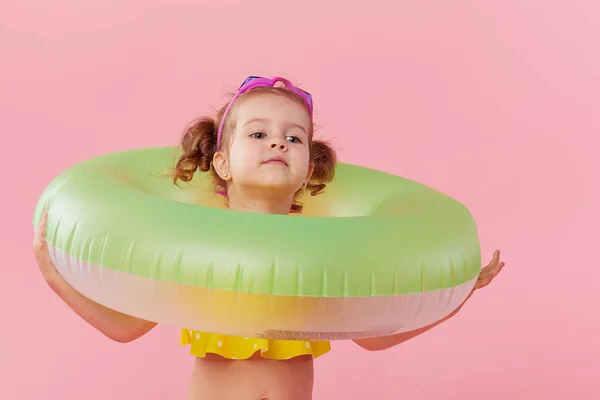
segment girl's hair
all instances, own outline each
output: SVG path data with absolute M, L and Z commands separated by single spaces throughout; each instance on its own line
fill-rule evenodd
M 226 103 L 217 113 L 216 117 L 202 117 L 194 121 L 184 132 L 181 142 L 183 152 L 175 166 L 168 175 L 177 186 L 178 181 L 187 182 L 191 181 L 196 171 L 210 172 L 215 186 L 215 191 L 222 193 L 226 192 L 226 182 L 221 179 L 213 168 L 212 162 L 215 152 L 220 150 L 216 148 L 218 128 L 227 105 Z M 313 139 L 314 128 L 311 122 L 309 135 L 310 139 L 310 160 L 314 165 L 314 171 L 305 189 L 313 196 L 317 195 L 323 192 L 326 186 L 333 179 L 337 157 L 335 151 L 327 142 Z M 280 87 L 261 87 L 252 90 L 238 97 L 237 102 L 251 95 L 268 92 L 281 94 L 305 104 L 302 99 L 292 92 Z M 299 199 L 304 190 L 300 189 L 295 196 L 289 213 L 302 213 L 303 206 Z M 229 116 L 231 111 L 226 119 L 223 136 L 232 129 L 226 129 L 234 125 Z M 221 146 L 227 141 L 221 139 Z

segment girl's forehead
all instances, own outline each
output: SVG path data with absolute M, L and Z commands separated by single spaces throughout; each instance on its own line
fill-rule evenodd
M 251 120 L 262 121 L 283 120 L 300 125 L 309 130 L 311 123 L 311 119 L 307 109 L 300 101 L 285 95 L 276 93 L 260 93 L 260 95 L 255 95 L 244 98 L 238 103 L 232 113 L 237 123 L 244 123 Z

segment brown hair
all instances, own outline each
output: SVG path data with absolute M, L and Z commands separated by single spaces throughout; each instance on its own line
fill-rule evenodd
M 225 191 L 227 183 L 219 177 L 212 165 L 213 156 L 217 150 L 217 130 L 227 106 L 226 103 L 217 113 L 216 117 L 202 117 L 192 122 L 184 132 L 181 142 L 183 152 L 173 169 L 168 174 L 176 185 L 179 181 L 190 182 L 197 170 L 211 173 L 215 186 L 215 190 Z M 327 142 L 313 139 L 314 129 L 311 122 L 310 143 L 310 160 L 314 165 L 314 171 L 305 189 L 313 196 L 321 194 L 329 182 L 333 179 L 337 160 L 336 152 Z M 237 98 L 236 102 L 252 94 L 264 92 L 278 93 L 303 103 L 302 99 L 292 92 L 280 87 L 262 87 L 251 90 Z M 289 213 L 301 213 L 303 206 L 299 199 L 303 192 L 302 188 L 296 194 Z M 234 124 L 229 118 L 234 106 L 226 118 L 221 145 L 225 142 L 224 138 L 231 129 L 227 129 Z

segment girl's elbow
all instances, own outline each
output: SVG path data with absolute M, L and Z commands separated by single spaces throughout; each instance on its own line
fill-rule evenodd
M 132 342 L 138 339 L 143 336 L 151 330 L 158 324 L 151 322 L 145 321 L 141 326 L 129 327 L 129 329 L 122 329 L 115 332 L 105 333 L 108 338 L 116 342 L 124 344 Z
M 123 344 L 129 343 L 137 339 L 137 337 L 131 336 L 123 335 L 109 334 L 111 335 L 106 335 L 108 338 L 115 342 Z
M 105 336 L 111 340 L 118 343 L 124 344 L 132 342 L 136 340 L 146 333 L 139 334 L 141 333 L 124 331 L 122 332 L 115 332 L 105 333 Z
M 376 351 L 381 351 L 389 349 L 394 346 L 388 344 L 381 340 L 373 339 L 364 339 L 360 340 L 353 340 L 356 344 L 365 350 L 373 352 Z

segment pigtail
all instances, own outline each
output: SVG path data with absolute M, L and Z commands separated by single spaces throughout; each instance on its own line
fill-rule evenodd
M 315 196 L 323 193 L 327 184 L 331 182 L 335 174 L 335 168 L 337 161 L 337 156 L 335 151 L 327 142 L 319 140 L 314 140 L 311 145 L 311 158 L 314 165 L 313 173 L 305 189 L 310 195 Z M 303 206 L 299 199 L 303 192 L 303 189 L 296 193 L 296 198 L 291 207 L 290 213 L 302 213 Z
M 171 171 L 170 175 L 175 185 L 179 181 L 188 182 L 192 180 L 194 173 L 198 170 L 205 172 L 211 170 L 211 166 L 216 147 L 217 126 L 215 120 L 209 117 L 205 117 L 196 121 L 189 126 L 184 133 L 181 141 L 181 145 L 183 152 L 180 157 L 175 166 Z
M 314 140 L 311 147 L 312 161 L 314 164 L 314 170 L 310 180 L 307 185 L 306 190 L 310 192 L 312 196 L 318 195 L 324 191 L 326 184 L 331 182 L 334 177 L 337 160 L 336 152 L 326 141 Z

